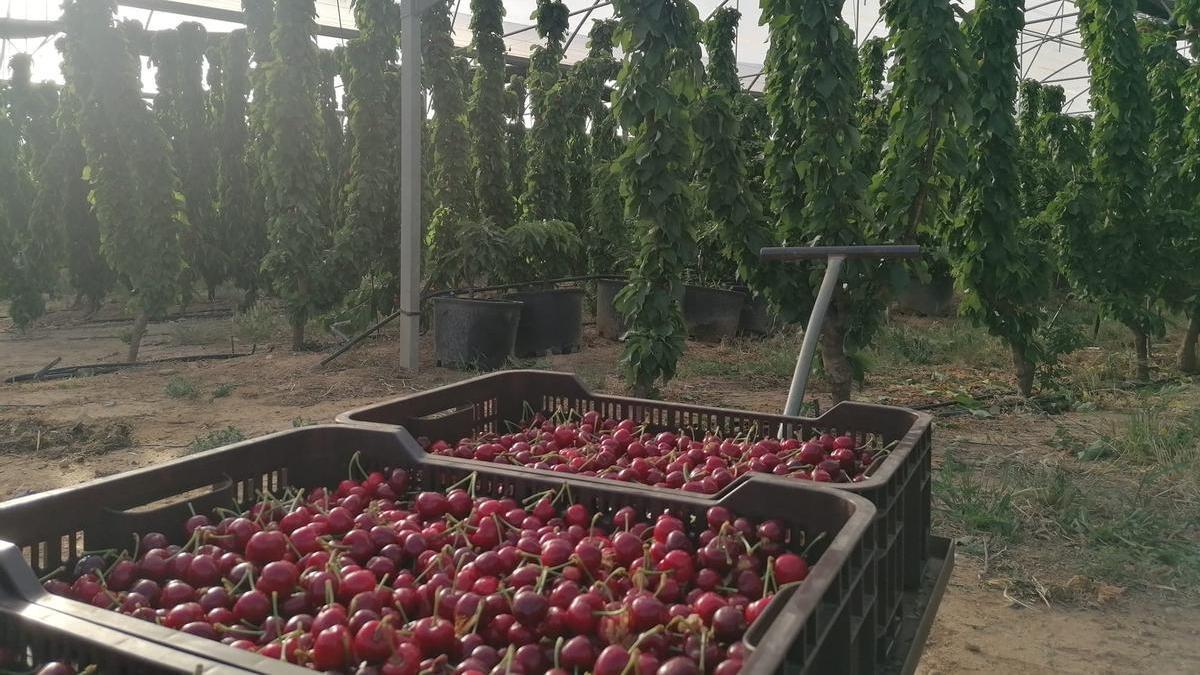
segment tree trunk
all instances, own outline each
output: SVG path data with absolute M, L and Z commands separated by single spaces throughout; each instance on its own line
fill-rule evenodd
M 306 320 L 306 315 L 303 316 L 294 318 L 291 323 L 292 329 L 292 351 L 304 351 L 304 336 Z
M 1193 310 L 1188 328 L 1182 343 L 1178 358 L 1180 370 L 1187 374 L 1195 374 L 1200 373 L 1200 366 L 1197 359 L 1197 343 L 1200 338 L 1200 307 Z
M 209 303 L 213 303 L 216 299 L 216 286 L 211 285 L 207 287 L 207 299 Z
M 246 289 L 242 299 L 239 305 L 239 311 L 246 311 L 252 308 L 257 303 L 257 290 L 254 286 L 250 288 Z
M 1017 384 L 1019 392 L 1023 397 L 1029 397 L 1032 393 L 1035 374 L 1035 366 L 1027 357 L 1024 350 L 1016 344 L 1011 344 L 1012 357 L 1017 379 Z
M 148 323 L 148 316 L 145 310 L 139 310 L 135 318 L 130 334 L 128 357 L 130 363 L 137 362 L 140 348 L 140 344 L 145 334 Z
M 835 403 L 849 400 L 853 381 L 853 370 L 845 351 L 845 330 L 844 321 L 835 307 L 831 305 L 820 338 L 824 370 L 829 382 L 831 395 Z
M 645 387 L 637 384 L 633 384 L 629 388 L 630 395 L 635 398 L 646 399 L 651 399 L 656 398 L 654 387 Z
M 94 298 L 87 298 L 84 307 L 84 318 L 89 319 L 99 311 L 102 305 L 101 300 Z
M 1138 381 L 1147 383 L 1150 379 L 1150 353 L 1149 336 L 1147 331 L 1140 328 L 1133 329 L 1135 341 L 1136 363 L 1136 376 Z

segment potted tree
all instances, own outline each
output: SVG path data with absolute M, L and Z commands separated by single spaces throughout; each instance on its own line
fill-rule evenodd
M 522 303 L 513 300 L 477 297 L 471 293 L 435 297 L 433 301 L 433 321 L 436 362 L 441 366 L 490 370 L 503 366 L 514 352 Z M 436 215 L 434 221 L 438 223 L 430 258 L 430 285 L 451 289 L 485 285 L 494 281 L 498 270 L 503 269 L 506 246 L 505 233 L 485 217 L 476 221 L 455 218 L 439 219 Z
M 695 221 L 701 223 L 697 238 L 697 253 L 694 264 L 686 271 L 689 283 L 684 286 L 683 309 L 684 322 L 690 337 L 703 342 L 717 342 L 737 335 L 741 321 L 742 312 L 747 296 L 743 291 L 727 289 L 727 280 L 737 278 L 736 264 L 724 253 L 720 239 L 718 224 L 709 219 L 699 199 L 692 202 L 695 207 Z
M 581 345 L 584 289 L 575 287 L 556 287 L 536 282 L 569 276 L 582 268 L 583 244 L 573 225 L 562 220 L 534 220 L 520 222 L 504 232 L 506 259 L 500 270 L 508 283 L 531 283 L 531 288 L 507 294 L 506 299 L 522 303 L 514 353 L 522 357 L 540 356 L 551 353 L 563 354 L 578 351 Z

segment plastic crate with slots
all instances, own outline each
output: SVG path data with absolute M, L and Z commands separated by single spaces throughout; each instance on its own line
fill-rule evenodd
M 892 446 L 889 454 L 870 469 L 866 481 L 827 485 L 863 496 L 877 507 L 877 519 L 868 535 L 876 557 L 876 585 L 868 590 L 879 599 L 874 619 L 880 635 L 896 636 L 900 630 L 905 594 L 919 590 L 929 556 L 932 416 L 904 408 L 852 402 L 840 403 L 814 419 L 631 398 L 592 393 L 572 374 L 532 370 L 513 370 L 493 373 L 351 410 L 336 416 L 339 422 L 403 427 L 416 437 L 453 442 L 485 432 L 505 433 L 527 418 L 531 412 L 592 411 L 616 419 L 631 418 L 655 431 L 689 431 L 694 437 L 712 430 L 731 437 L 742 434 L 807 438 L 825 431 L 851 435 L 861 443 L 873 438 L 880 446 Z M 770 476 L 754 476 L 759 480 L 790 486 L 812 485 L 806 481 Z M 710 498 L 717 499 L 742 484 L 743 477 Z
M 15 546 L 0 541 L 0 672 L 32 671 L 52 661 L 66 662 L 81 670 L 91 667 L 103 675 L 233 675 L 249 672 L 206 659 L 178 652 L 157 643 L 104 627 L 25 601 L 21 595 L 38 592 L 37 580 Z
M 131 547 L 133 533 L 159 531 L 180 542 L 188 515 L 247 502 L 265 490 L 277 493 L 285 487 L 333 486 L 344 477 L 355 453 L 365 469 L 401 466 L 410 469 L 410 486 L 416 490 L 442 490 L 474 472 L 476 494 L 523 498 L 568 484 L 572 499 L 600 513 L 630 505 L 648 516 L 670 508 L 687 522 L 700 522 L 713 500 L 686 494 L 644 490 L 613 482 L 584 481 L 494 465 L 470 464 L 424 454 L 406 430 L 327 425 L 283 432 L 192 455 L 182 459 L 0 504 L 0 538 L 18 546 L 32 569 L 25 570 L 29 579 L 73 564 L 84 550 Z M 750 520 L 779 518 L 789 527 L 812 536 L 826 533 L 807 580 L 778 594 L 754 626 L 752 653 L 743 671 L 757 675 L 786 669 L 817 673 L 875 673 L 878 637 L 870 620 L 873 604 L 873 552 L 865 538 L 876 511 L 869 501 L 847 493 L 815 487 L 753 481 L 725 494 L 718 502 Z M 36 583 L 24 585 L 23 599 L 104 628 L 145 639 L 192 656 L 201 656 L 247 670 L 284 675 L 311 671 L 41 591 Z M 790 618 L 776 631 L 774 618 L 782 612 Z

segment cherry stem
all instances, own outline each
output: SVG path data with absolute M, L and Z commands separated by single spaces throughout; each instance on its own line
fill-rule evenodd
M 810 551 L 827 536 L 827 532 L 822 531 L 808 543 L 800 555 L 807 560 L 809 556 Z
M 38 579 L 40 583 L 44 583 L 49 580 L 52 579 L 60 574 L 65 572 L 66 570 L 65 566 L 60 565 L 43 576 Z
M 369 473 L 364 468 L 361 462 L 361 452 L 356 452 L 352 454 L 347 470 L 347 473 L 350 479 L 354 480 L 354 469 L 358 470 L 364 480 L 368 477 Z

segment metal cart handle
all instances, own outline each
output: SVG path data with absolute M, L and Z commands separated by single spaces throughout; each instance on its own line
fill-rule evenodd
M 917 245 L 874 245 L 866 246 L 765 247 L 760 250 L 760 259 L 764 261 L 795 261 L 825 258 L 828 264 L 808 322 L 806 326 L 800 352 L 798 356 L 783 414 L 787 416 L 795 416 L 799 414 L 824 320 L 845 259 L 880 258 L 911 258 L 920 256 L 921 248 Z

